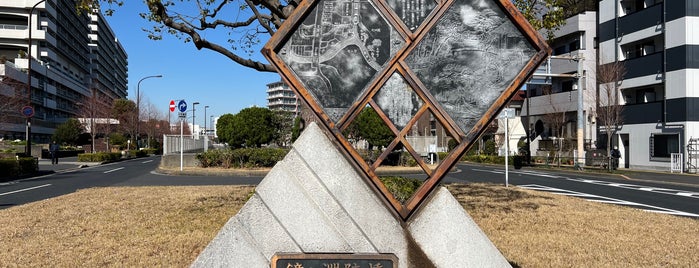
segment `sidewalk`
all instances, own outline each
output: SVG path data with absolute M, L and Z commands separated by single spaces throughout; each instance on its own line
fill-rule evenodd
M 102 163 L 98 162 L 78 162 L 76 157 L 66 157 L 58 159 L 58 164 L 52 164 L 50 159 L 39 159 L 38 162 L 40 172 L 57 172 L 62 171 L 82 168 L 84 167 L 98 165 Z

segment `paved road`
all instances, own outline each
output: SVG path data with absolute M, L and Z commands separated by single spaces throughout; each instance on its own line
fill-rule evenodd
M 95 165 L 81 168 L 79 167 L 86 164 L 72 161 L 77 159 L 61 159 L 58 165 L 51 165 L 49 161 L 40 160 L 40 170 L 56 171 L 56 173 L 33 178 L 6 183 L 0 183 L 0 208 L 7 208 L 13 206 L 55 197 L 74 192 L 80 189 L 96 187 L 125 186 L 155 186 L 214 185 L 256 184 L 261 181 L 262 177 L 244 177 L 222 176 L 217 177 L 197 176 L 179 176 L 156 174 L 155 172 L 160 162 L 160 156 L 140 158 L 102 165 Z
M 584 198 L 592 201 L 631 206 L 655 212 L 699 218 L 699 177 L 675 175 L 664 173 L 627 173 L 633 180 L 625 179 L 617 175 L 610 175 L 535 169 L 510 170 L 509 183 L 514 186 Z M 83 188 L 117 186 L 162 186 L 258 184 L 263 177 L 221 176 L 166 175 L 155 173 L 160 161 L 159 156 L 122 161 L 115 163 L 78 168 L 85 163 L 74 162 L 76 159 L 61 159 L 58 165 L 51 165 L 49 160 L 40 162 L 40 170 L 52 170 L 58 173 L 35 178 L 7 183 L 0 183 L 0 208 L 5 208 L 71 193 Z M 504 184 L 504 167 L 500 166 L 463 163 L 459 163 L 443 182 L 487 182 Z
M 509 172 L 509 184 L 515 186 L 530 189 L 583 198 L 591 201 L 630 206 L 654 212 L 699 218 L 699 184 L 658 181 L 652 181 L 653 176 L 660 178 L 663 174 L 645 174 L 643 180 L 626 179 L 617 175 L 593 174 L 550 170 L 532 169 L 511 170 Z M 459 163 L 454 171 L 448 175 L 444 182 L 485 182 L 505 184 L 505 171 L 503 166 L 480 165 L 463 163 Z M 686 179 L 699 181 L 699 177 L 691 176 L 687 177 L 679 177 L 678 180 Z

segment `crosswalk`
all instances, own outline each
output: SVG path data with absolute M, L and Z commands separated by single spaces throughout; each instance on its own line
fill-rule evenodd
M 620 205 L 629 206 L 641 209 L 648 212 L 660 213 L 681 216 L 692 217 L 699 218 L 699 214 L 690 213 L 666 208 L 644 204 L 607 197 L 584 193 L 535 184 L 529 184 L 525 185 L 519 185 L 518 187 L 532 190 L 548 192 L 555 194 L 582 198 L 589 201 L 596 202 Z M 696 193 L 687 193 L 679 191 L 679 193 L 688 194 L 694 198 Z M 677 191 L 679 190 L 675 190 L 659 188 L 660 189 L 671 191 Z M 618 185 L 613 187 L 619 187 Z

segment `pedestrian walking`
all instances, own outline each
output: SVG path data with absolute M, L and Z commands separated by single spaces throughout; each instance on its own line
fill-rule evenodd
M 59 145 L 55 142 L 57 141 L 53 141 L 51 145 L 50 143 L 49 151 L 51 156 L 52 162 L 52 164 L 58 164 L 58 157 Z
M 621 156 L 620 151 L 619 151 L 617 146 L 616 146 L 611 150 L 610 154 L 612 158 L 612 167 L 615 171 L 618 167 L 619 163 L 619 159 Z

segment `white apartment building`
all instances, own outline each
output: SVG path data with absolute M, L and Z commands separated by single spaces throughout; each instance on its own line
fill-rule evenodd
M 126 94 L 126 54 L 101 15 L 78 14 L 73 0 L 48 0 L 37 5 L 32 15 L 29 14 L 31 9 L 40 0 L 2 0 L 0 5 L 0 76 L 3 86 L 2 94 L 17 97 L 22 106 L 31 105 L 35 112 L 32 118 L 32 142 L 47 143 L 58 124 L 65 122 L 68 118 L 77 117 L 78 109 L 77 103 L 91 94 L 92 88 L 111 98 L 124 98 Z M 25 122 L 18 109 L 16 118 L 9 118 L 0 128 L 0 137 L 11 139 L 25 139 Z M 28 51 L 31 51 L 31 94 L 26 93 L 27 71 L 29 66 Z M 31 44 L 29 40 L 29 19 L 31 19 Z M 23 84 L 24 86 L 6 86 L 11 84 Z M 7 110 L 13 117 L 15 113 Z
M 687 145 L 699 138 L 699 0 L 600 0 L 598 19 L 599 65 L 609 64 L 616 61 L 624 63 L 626 72 L 620 85 L 621 93 L 620 103 L 624 105 L 623 116 L 623 124 L 612 140 L 612 145 L 617 146 L 621 152 L 620 167 L 644 169 L 669 170 L 672 153 L 682 153 L 685 164 L 688 155 L 696 156 L 696 150 L 687 150 Z
M 532 80 L 527 85 L 527 98 L 524 102 L 520 115 L 524 126 L 528 126 L 531 156 L 550 156 L 551 152 L 556 151 L 560 152 L 565 156 L 573 157 L 573 151 L 577 149 L 577 138 L 583 138 L 586 151 L 594 149 L 594 143 L 597 138 L 595 120 L 591 115 L 596 103 L 596 84 L 590 77 L 595 74 L 596 58 L 595 41 L 597 36 L 596 31 L 596 11 L 587 11 L 566 19 L 565 25 L 555 32 L 555 39 L 549 43 L 553 50 L 551 59 L 539 69 Z M 577 137 L 578 90 L 583 90 L 583 137 Z M 578 88 L 578 79 L 572 76 L 578 74 L 578 67 L 582 68 L 581 88 Z
M 268 103 L 267 105 L 270 110 L 278 110 L 292 112 L 296 115 L 299 115 L 301 111 L 301 105 L 300 100 L 289 86 L 280 81 L 267 84 L 267 99 Z

